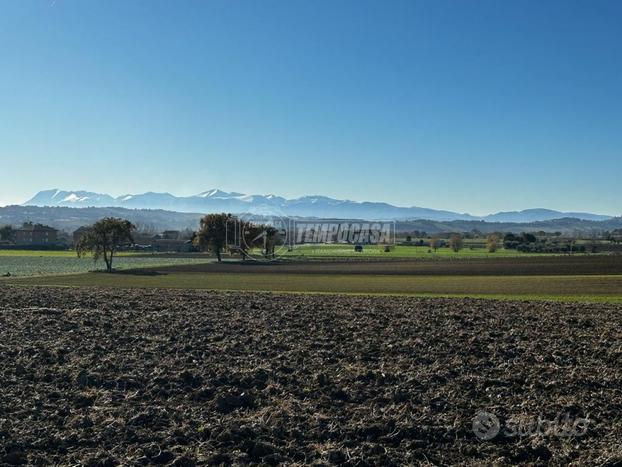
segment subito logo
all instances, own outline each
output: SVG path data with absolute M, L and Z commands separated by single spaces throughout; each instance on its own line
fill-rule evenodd
M 480 412 L 473 418 L 472 427 L 473 431 L 477 438 L 485 441 L 493 439 L 499 434 L 500 428 L 500 423 L 498 418 L 493 414 L 486 412 Z

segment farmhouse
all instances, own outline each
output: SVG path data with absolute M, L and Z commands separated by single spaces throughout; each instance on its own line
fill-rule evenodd
M 181 236 L 181 232 L 176 230 L 167 230 L 162 233 L 162 238 L 166 240 L 179 240 Z
M 34 224 L 30 222 L 24 223 L 21 228 L 15 230 L 15 244 L 27 246 L 39 246 L 54 245 L 57 241 L 58 232 L 56 229 L 40 224 Z
M 154 251 L 165 252 L 190 252 L 197 251 L 190 240 L 176 239 L 156 238 L 152 243 L 152 248 Z
M 182 232 L 177 230 L 167 230 L 160 234 L 153 236 L 150 243 L 153 251 L 166 252 L 192 252 L 197 250 L 193 245 L 191 240 L 182 234 Z
M 136 245 L 151 246 L 155 238 L 158 236 L 152 233 L 144 232 L 137 231 L 139 232 L 133 232 L 132 236 L 133 236 L 135 246 Z

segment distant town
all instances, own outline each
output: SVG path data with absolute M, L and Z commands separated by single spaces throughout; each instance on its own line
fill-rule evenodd
M 61 231 L 49 226 L 37 223 L 26 222 L 17 228 L 6 226 L 0 228 L 0 249 L 42 249 L 47 250 L 54 249 L 63 250 L 72 249 L 89 230 L 88 226 L 81 227 L 71 233 Z M 192 244 L 192 238 L 194 233 L 190 230 L 168 230 L 160 232 L 150 232 L 140 231 L 133 234 L 134 244 L 125 246 L 128 249 L 161 252 L 189 252 L 198 251 Z

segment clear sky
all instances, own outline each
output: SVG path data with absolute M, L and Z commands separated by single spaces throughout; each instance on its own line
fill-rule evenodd
M 316 194 L 358 200 L 370 200 L 478 213 L 538 207 L 622 214 L 622 3 L 618 1 L 491 0 L 487 1 L 242 0 L 230 1 L 0 0 L 0 204 L 21 203 L 43 188 L 83 189 L 117 195 L 156 190 L 187 196 L 212 188 L 249 193 L 274 193 L 288 197 Z

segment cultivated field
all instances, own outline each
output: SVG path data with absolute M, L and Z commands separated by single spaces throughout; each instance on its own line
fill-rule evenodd
M 95 263 L 91 257 L 78 258 L 74 251 L 34 251 L 0 250 L 0 275 L 8 274 L 18 277 L 82 273 L 95 270 L 105 270 L 105 265 L 103 259 Z M 138 255 L 122 253 L 114 259 L 114 268 L 121 270 L 149 267 L 159 267 L 186 264 L 201 264 L 212 260 L 210 257 L 198 254 L 193 257 L 185 257 L 179 258 L 156 255 Z
M 435 251 L 426 246 L 416 246 L 398 245 L 391 247 L 390 251 L 385 251 L 383 245 L 372 245 L 363 247 L 363 251 L 359 252 L 354 251 L 354 245 L 334 244 L 311 244 L 297 245 L 289 252 L 284 246 L 279 250 L 279 254 L 285 257 L 296 258 L 341 258 L 345 257 L 354 258 L 382 258 L 386 259 L 397 258 L 434 258 L 438 259 L 451 258 L 486 258 L 531 256 L 536 253 L 523 253 L 513 249 L 499 248 L 495 253 L 490 253 L 483 244 L 467 244 L 463 249 L 457 252 L 448 247 L 441 247 Z M 255 252 L 260 255 L 260 250 Z
M 622 256 L 587 255 L 545 256 L 532 255 L 520 257 L 498 257 L 459 259 L 400 259 L 386 260 L 371 258 L 367 260 L 350 258 L 328 260 L 284 261 L 270 262 L 248 261 L 244 262 L 202 263 L 156 268 L 160 272 L 214 273 L 311 274 L 399 275 L 448 276 L 458 275 L 487 276 L 529 275 L 606 275 L 622 275 Z
M 11 279 L 4 279 L 5 283 L 26 285 L 87 286 L 232 290 L 317 293 L 335 293 L 481 297 L 511 299 L 533 299 L 622 302 L 622 256 L 582 256 L 560 256 L 443 260 L 358 260 L 286 261 L 273 263 L 241 262 L 179 264 L 174 266 L 150 267 L 113 274 L 84 274 Z
M 173 465 L 263 463 L 370 465 L 437 464 L 495 464 L 619 465 L 622 460 L 622 388 L 621 306 L 605 305 L 386 297 L 283 295 L 189 291 L 1 287 L 0 292 L 0 352 L 2 356 L 0 399 L 0 462 L 90 466 L 164 464 Z M 538 418 L 566 423 L 555 432 L 514 431 L 510 426 L 533 427 Z M 483 411 L 498 417 L 501 426 L 497 435 L 476 419 L 476 437 L 473 419 Z

